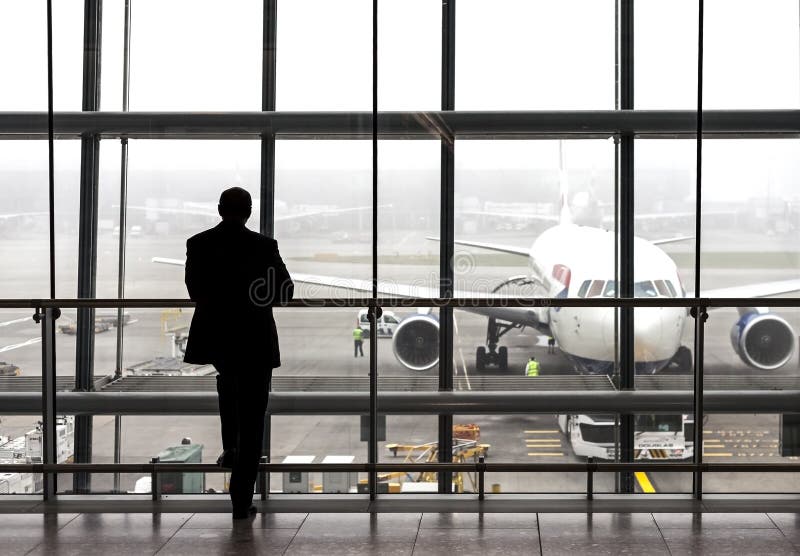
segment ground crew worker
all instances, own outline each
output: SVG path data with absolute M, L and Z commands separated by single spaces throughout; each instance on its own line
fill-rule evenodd
M 535 357 L 531 357 L 529 361 L 526 366 L 525 372 L 525 376 L 530 377 L 539 377 L 539 362 L 535 360 Z
M 363 332 L 362 327 L 358 326 L 353 330 L 354 350 L 354 357 L 357 357 L 359 353 L 363 357 L 364 355 L 362 346 L 363 342 Z
M 553 336 L 549 336 L 547 341 L 548 345 L 548 349 L 546 353 L 551 354 L 555 353 L 555 340 Z

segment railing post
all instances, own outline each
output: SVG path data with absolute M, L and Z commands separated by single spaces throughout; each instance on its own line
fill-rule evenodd
M 485 462 L 485 456 L 479 456 L 477 468 L 478 476 L 479 498 L 481 501 L 485 499 L 485 471 L 486 467 Z
M 151 493 L 153 501 L 160 501 L 162 492 L 161 484 L 161 477 L 157 470 L 154 467 L 151 472 Z M 153 457 L 150 461 L 151 464 L 156 464 L 160 461 L 158 457 Z
M 594 457 L 588 457 L 587 474 L 587 484 L 586 488 L 587 492 L 586 494 L 588 500 L 593 500 L 593 475 L 596 468 L 596 464 L 594 462 Z
M 259 469 L 259 485 L 260 499 L 263 501 L 267 499 L 268 489 L 269 491 L 267 476 L 268 478 L 268 473 L 262 469 Z M 259 463 L 264 464 L 269 463 L 268 456 L 262 456 Z

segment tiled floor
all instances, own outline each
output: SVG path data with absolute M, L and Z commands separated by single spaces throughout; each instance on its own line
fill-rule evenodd
M 613 513 L 359 513 L 301 513 L 259 514 L 251 520 L 233 523 L 229 514 L 199 513 L 172 513 L 0 514 L 0 555 L 184 555 L 197 556 L 223 554 L 350 555 L 455 555 L 580 554 L 600 555 L 701 554 L 800 554 L 800 514 L 728 513 L 635 513 L 631 514 Z

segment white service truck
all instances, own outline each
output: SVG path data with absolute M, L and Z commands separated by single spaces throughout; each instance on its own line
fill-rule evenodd
M 685 460 L 693 457 L 694 420 L 692 415 L 641 415 L 635 415 L 634 458 L 640 460 Z M 576 456 L 610 460 L 614 460 L 616 455 L 615 414 L 581 414 L 577 415 L 558 415 L 559 428 L 567 437 Z

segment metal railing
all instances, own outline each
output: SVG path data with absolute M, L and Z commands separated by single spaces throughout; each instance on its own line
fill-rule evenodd
M 110 395 L 119 401 L 125 397 L 118 394 L 87 392 L 65 392 L 56 394 L 53 328 L 62 308 L 137 308 L 193 307 L 194 303 L 185 299 L 0 299 L 0 309 L 29 308 L 36 310 L 33 316 L 42 326 L 42 384 L 41 407 L 44 423 L 43 464 L 2 464 L 0 471 L 42 473 L 44 480 L 44 499 L 55 497 L 55 475 L 67 473 L 118 473 L 131 472 L 150 473 L 156 485 L 161 472 L 220 472 L 224 469 L 212 464 L 117 463 L 109 464 L 55 464 L 55 419 L 58 397 L 74 395 L 81 397 L 68 404 L 73 412 L 90 399 Z M 594 473 L 645 471 L 706 473 L 711 472 L 800 472 L 800 463 L 702 463 L 699 456 L 702 450 L 695 449 L 695 461 L 691 463 L 626 463 L 589 461 L 585 463 L 487 463 L 481 459 L 475 463 L 430 463 L 294 464 L 261 463 L 262 496 L 266 496 L 264 478 L 265 473 L 296 471 L 364 472 L 375 478 L 377 473 L 399 471 L 422 471 L 443 473 L 462 472 L 478 473 L 479 497 L 483 499 L 484 474 L 494 472 L 586 472 L 587 498 L 593 497 Z M 676 299 L 604 298 L 581 299 L 547 298 L 389 298 L 337 298 L 301 299 L 277 305 L 289 308 L 316 307 L 445 307 L 461 308 L 520 307 L 538 308 L 559 307 L 686 307 L 695 315 L 704 315 L 710 307 L 800 307 L 800 299 L 726 298 L 680 298 Z M 604 410 L 622 414 L 630 414 L 652 409 L 656 396 L 666 397 L 654 406 L 659 410 L 686 412 L 691 399 L 678 400 L 673 392 L 617 391 L 591 394 L 598 399 L 610 395 Z M 800 391 L 776 391 L 770 395 L 785 398 L 786 408 L 800 407 L 796 402 Z M 739 412 L 748 408 L 735 404 L 737 398 L 747 398 L 748 391 L 726 393 Z M 327 406 L 328 413 L 353 413 L 353 404 L 351 399 L 345 407 Z M 767 412 L 777 412 L 782 406 L 771 399 L 760 409 Z M 377 413 L 377 392 L 371 390 L 368 411 Z M 459 411 L 458 407 L 444 409 L 427 405 L 433 413 L 452 414 Z M 707 397 L 702 391 L 702 380 L 696 381 L 691 397 Z M 694 446 L 702 446 L 702 425 L 695 427 Z M 492 400 L 487 398 L 480 410 L 473 402 L 468 409 L 489 412 Z M 708 396 L 704 410 L 726 410 L 714 405 L 714 396 Z M 458 396 L 463 394 L 451 392 L 430 392 L 431 396 Z M 633 400 L 650 396 L 650 402 L 637 407 Z M 695 374 L 702 376 L 702 361 L 695 360 Z M 564 411 L 570 411 L 569 397 L 561 400 Z M 560 404 L 546 407 L 548 414 L 557 411 Z M 552 392 L 540 392 L 540 396 L 557 396 Z M 695 416 L 695 423 L 703 423 L 701 414 Z M 323 394 L 329 397 L 342 394 L 334 392 Z M 570 393 L 572 401 L 576 403 L 575 393 Z M 116 405 L 110 412 L 120 412 Z M 94 412 L 102 412 L 100 407 L 94 407 Z M 152 496 L 161 495 L 155 488 Z M 688 393 L 678 392 L 685 399 Z M 581 411 L 588 409 L 579 403 Z

